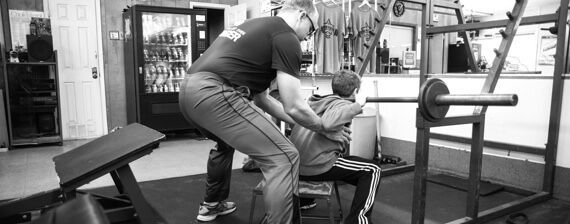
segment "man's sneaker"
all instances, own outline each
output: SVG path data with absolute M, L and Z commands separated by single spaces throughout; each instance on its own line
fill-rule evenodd
M 301 198 L 300 201 L 300 210 L 308 210 L 316 207 L 317 205 L 316 200 L 313 198 Z
M 214 220 L 217 216 L 230 214 L 236 210 L 236 206 L 234 202 L 227 202 L 222 201 L 217 204 L 218 205 L 210 206 L 203 203 L 200 203 L 199 212 L 197 219 L 199 221 L 205 222 Z

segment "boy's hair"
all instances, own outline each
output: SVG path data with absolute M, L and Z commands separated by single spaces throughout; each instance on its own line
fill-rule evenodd
M 333 76 L 331 83 L 333 94 L 339 95 L 339 96 L 344 98 L 349 97 L 354 93 L 355 89 L 359 88 L 361 83 L 360 76 L 359 78 L 358 74 L 352 71 L 343 69 L 336 72 Z
M 302 10 L 308 13 L 313 13 L 315 12 L 315 8 L 313 2 L 313 0 L 285 0 L 283 3 L 282 8 L 279 10 L 283 11 L 300 10 Z

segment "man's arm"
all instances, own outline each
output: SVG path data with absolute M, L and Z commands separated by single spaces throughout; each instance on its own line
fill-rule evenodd
M 310 130 L 318 132 L 324 131 L 324 129 L 321 118 L 317 116 L 314 112 L 303 99 L 300 92 L 301 84 L 299 79 L 286 73 L 281 71 L 277 71 L 277 78 L 276 78 L 280 96 L 284 111 L 286 113 L 294 120 L 300 125 Z
M 345 127 L 340 127 L 337 129 L 331 129 L 327 130 L 323 125 L 322 119 L 314 113 L 314 112 L 302 98 L 300 91 L 301 84 L 299 79 L 281 71 L 277 71 L 277 83 L 284 111 L 298 124 L 308 129 L 321 134 L 334 141 L 347 143 L 351 140 L 350 135 L 350 129 Z
M 268 94 L 268 90 L 254 96 L 254 101 L 257 106 L 274 117 L 278 119 L 294 125 L 296 124 L 295 120 L 289 116 L 289 115 L 284 112 L 283 105 L 276 99 Z

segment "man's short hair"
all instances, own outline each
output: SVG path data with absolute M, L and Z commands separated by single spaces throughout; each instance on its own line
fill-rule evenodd
M 310 14 L 314 13 L 315 11 L 313 0 L 285 0 L 282 6 L 281 11 L 294 10 L 302 10 Z
M 358 74 L 352 71 L 343 69 L 336 72 L 333 76 L 331 83 L 333 94 L 337 94 L 341 97 L 350 97 L 354 93 L 355 89 L 359 88 L 361 83 L 360 76 L 359 78 Z

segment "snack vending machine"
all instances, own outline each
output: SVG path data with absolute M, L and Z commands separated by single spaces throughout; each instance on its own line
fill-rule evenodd
M 137 122 L 159 131 L 176 131 L 193 129 L 180 112 L 178 104 L 178 95 L 181 83 L 186 75 L 187 68 L 204 52 L 209 44 L 206 17 L 206 10 L 198 9 L 175 8 L 140 5 L 134 5 L 123 12 L 124 31 L 124 51 L 127 115 L 127 123 Z

